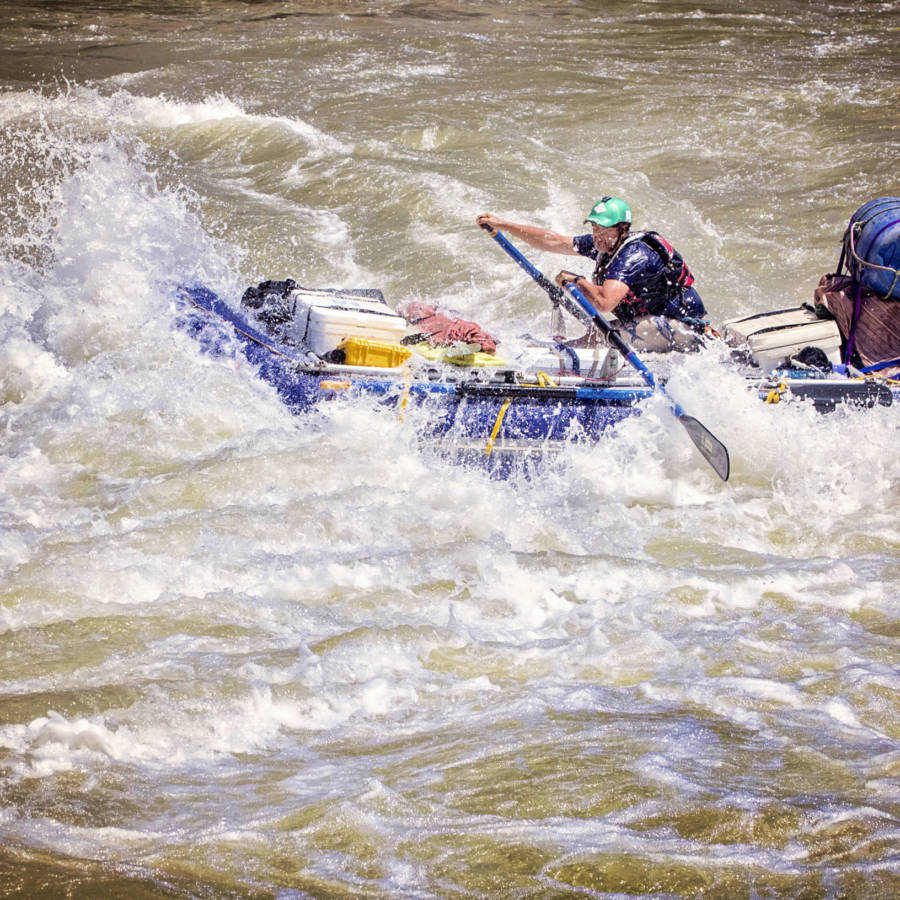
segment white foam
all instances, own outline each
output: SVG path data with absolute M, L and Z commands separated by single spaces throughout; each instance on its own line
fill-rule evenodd
M 0 318 L 0 406 L 38 401 L 48 391 L 64 382 L 67 376 L 66 370 L 52 353 L 34 343 L 22 326 Z
M 189 102 L 166 96 L 144 96 L 121 89 L 111 94 L 104 93 L 95 88 L 76 85 L 57 95 L 45 95 L 38 92 L 9 92 L 0 96 L 0 124 L 45 117 L 55 121 L 75 121 L 93 130 L 101 127 L 141 132 L 148 130 L 176 131 L 197 126 L 233 124 L 241 128 L 258 131 L 270 128 L 300 138 L 315 152 L 349 154 L 353 147 L 329 135 L 302 119 L 249 113 L 236 101 L 222 95 L 207 97 L 199 102 Z
M 129 758 L 134 745 L 126 729 L 121 734 L 111 728 L 99 717 L 68 719 L 52 710 L 48 715 L 33 720 L 26 725 L 9 725 L 0 727 L 0 745 L 21 755 L 23 762 L 20 766 L 21 771 L 32 777 L 46 777 L 58 772 L 69 771 L 77 765 L 86 763 L 94 755 L 118 761 Z

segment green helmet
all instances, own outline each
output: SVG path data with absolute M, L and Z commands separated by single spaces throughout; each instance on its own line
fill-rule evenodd
M 615 197 L 605 196 L 593 206 L 584 222 L 607 227 L 615 226 L 620 223 L 631 223 L 632 217 L 630 208 L 624 200 Z

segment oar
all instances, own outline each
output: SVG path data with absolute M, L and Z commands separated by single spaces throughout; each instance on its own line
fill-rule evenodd
M 568 294 L 573 298 L 592 324 L 597 327 L 639 373 L 651 389 L 660 391 L 667 399 L 673 412 L 699 451 L 723 481 L 727 481 L 730 473 L 730 462 L 727 448 L 701 423 L 695 418 L 686 414 L 682 408 L 672 397 L 619 334 L 607 322 L 594 306 L 571 282 L 566 287 Z M 536 281 L 553 297 L 552 288 L 564 295 L 562 290 L 552 283 L 518 251 L 501 232 L 485 223 L 481 225 L 501 247 Z

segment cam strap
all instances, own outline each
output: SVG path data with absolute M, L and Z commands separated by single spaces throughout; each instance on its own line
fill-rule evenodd
M 507 397 L 502 404 L 499 411 L 487 443 L 485 447 L 485 454 L 489 456 L 492 453 L 496 439 L 505 416 L 512 401 L 512 397 Z

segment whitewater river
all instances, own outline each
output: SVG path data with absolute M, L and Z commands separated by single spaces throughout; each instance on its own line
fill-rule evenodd
M 730 2 L 726 0 L 422 2 L 0 2 L 0 897 L 157 898 L 894 898 L 900 891 L 900 434 L 896 409 L 833 413 L 760 403 L 714 348 L 674 367 L 670 390 L 729 447 L 733 478 L 720 483 L 661 402 L 597 447 L 573 446 L 535 478 L 498 481 L 420 448 L 408 423 L 364 404 L 293 417 L 246 363 L 210 356 L 176 326 L 175 288 L 200 280 L 236 303 L 245 285 L 288 275 L 309 286 L 382 288 L 390 304 L 422 298 L 450 305 L 509 343 L 524 332 L 546 335 L 550 315 L 545 295 L 474 225 L 480 211 L 573 233 L 601 194 L 625 196 L 639 225 L 657 228 L 683 252 L 714 320 L 808 301 L 821 274 L 835 269 L 845 222 L 867 199 L 900 193 L 900 7 L 896 2 Z M 574 260 L 528 251 L 551 274 Z

